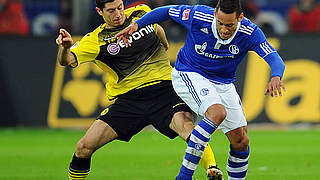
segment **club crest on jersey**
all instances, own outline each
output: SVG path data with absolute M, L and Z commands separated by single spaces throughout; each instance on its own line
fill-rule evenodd
M 112 43 L 108 45 L 107 48 L 108 53 L 112 55 L 117 55 L 120 51 L 120 46 L 116 43 Z
M 190 9 L 187 9 L 183 11 L 182 21 L 183 20 L 188 20 L 189 18 L 190 13 Z
M 230 45 L 229 47 L 229 51 L 233 54 L 235 55 L 239 53 L 240 50 L 239 49 L 236 45 Z
M 203 88 L 202 90 L 201 88 L 200 94 L 203 96 L 205 96 L 209 94 L 209 90 L 207 88 Z

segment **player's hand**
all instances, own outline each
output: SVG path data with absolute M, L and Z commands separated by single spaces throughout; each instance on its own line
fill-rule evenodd
M 134 22 L 135 23 L 133 23 L 126 28 L 121 31 L 115 35 L 115 38 L 118 38 L 117 43 L 118 45 L 122 39 L 126 47 L 131 46 L 131 45 L 128 40 L 131 35 L 138 30 L 138 24 Z
M 267 88 L 264 93 L 265 95 L 269 95 L 269 93 L 271 97 L 275 97 L 282 96 L 282 90 L 281 90 L 282 88 L 285 93 L 286 90 L 284 84 L 281 82 L 280 77 L 276 76 L 277 77 L 273 77 L 269 83 Z
M 56 43 L 58 46 L 62 45 L 63 47 L 68 49 L 69 48 L 73 45 L 73 41 L 71 35 L 64 29 L 60 29 L 59 31 L 59 35 L 56 39 Z

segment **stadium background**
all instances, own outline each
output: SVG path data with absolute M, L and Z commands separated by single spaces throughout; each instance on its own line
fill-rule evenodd
M 29 21 L 30 31 L 27 36 L 0 34 L 0 138 L 0 161 L 5 162 L 18 158 L 16 154 L 6 157 L 6 153 L 18 151 L 21 147 L 14 144 L 23 144 L 38 135 L 51 134 L 60 140 L 65 139 L 63 135 L 74 137 L 63 147 L 72 152 L 76 142 L 102 109 L 109 103 L 104 95 L 104 74 L 92 64 L 83 65 L 74 70 L 56 65 L 56 58 L 57 48 L 55 42 L 58 27 L 64 27 L 71 31 L 76 40 L 95 27 L 97 17 L 94 11 L 94 5 L 91 0 L 23 0 L 24 11 Z M 258 137 L 260 132 L 265 133 L 266 137 L 270 136 L 269 127 L 272 127 L 273 138 L 285 136 L 289 139 L 275 144 L 280 148 L 282 143 L 287 141 L 302 142 L 313 141 L 304 147 L 312 149 L 312 153 L 307 154 L 310 160 L 302 164 L 311 169 L 315 169 L 307 179 L 312 179 L 315 173 L 319 174 L 319 166 L 314 165 L 312 161 L 319 157 L 320 147 L 314 141 L 318 142 L 320 118 L 320 55 L 319 51 L 320 33 L 289 33 L 285 26 L 273 27 L 277 24 L 285 24 L 288 8 L 296 2 L 295 0 L 255 0 L 259 13 L 276 14 L 277 19 L 271 19 L 267 27 L 263 22 L 269 42 L 277 49 L 287 65 L 283 81 L 288 89 L 284 97 L 272 99 L 263 95 L 264 90 L 268 80 L 268 66 L 254 53 L 250 52 L 246 59 L 241 63 L 237 73 L 238 78 L 236 85 L 242 99 L 249 126 L 256 127 L 252 134 Z M 170 44 L 169 54 L 173 65 L 178 49 L 182 46 L 185 33 L 180 27 L 168 22 L 162 24 L 166 31 Z M 170 1 L 175 4 L 204 4 L 211 5 L 215 1 L 203 0 L 186 0 L 184 1 Z M 12 179 L 11 171 L 3 164 L 0 168 L 0 179 Z M 261 145 L 268 147 L 274 145 L 261 137 Z M 153 141 L 166 142 L 162 137 L 152 134 Z M 224 156 L 219 147 L 214 150 L 218 156 Z M 277 134 L 274 130 L 282 129 L 286 135 Z M 292 129 L 302 129 L 303 133 L 292 133 Z M 127 7 L 136 1 L 124 1 Z M 180 142 L 179 152 L 184 150 L 184 144 Z M 74 128 L 81 129 L 71 136 Z M 57 142 L 56 138 L 52 137 L 48 141 Z M 65 165 L 69 160 L 69 156 L 65 156 L 66 160 Z M 295 153 L 304 152 L 300 148 Z M 55 128 L 68 128 L 61 131 Z M 226 144 L 225 139 L 219 145 Z M 178 169 L 180 159 L 176 165 Z M 129 148 L 120 146 L 120 149 Z M 282 153 L 289 152 L 284 149 Z M 133 143 L 139 144 L 139 140 Z M 58 179 L 56 178 L 43 178 L 47 179 Z M 320 164 L 319 159 L 316 164 Z

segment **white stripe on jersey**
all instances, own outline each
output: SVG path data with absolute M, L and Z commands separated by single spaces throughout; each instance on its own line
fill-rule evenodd
M 266 54 L 263 58 L 270 54 L 274 52 L 275 52 L 277 51 L 273 51 L 270 46 L 269 46 L 267 42 L 263 42 L 265 43 L 260 44 L 260 47 L 265 53 Z
M 211 22 L 212 24 L 213 20 L 210 20 L 199 17 L 195 16 L 192 18 L 202 20 L 202 21 Z
M 246 34 L 250 35 L 252 34 L 244 30 L 239 29 L 239 32 L 242 32 Z
M 208 22 L 213 22 L 214 18 L 214 16 L 210 14 L 206 14 L 198 11 L 196 11 L 193 17 L 193 18 Z
M 243 29 L 247 30 L 249 32 L 253 32 L 254 30 L 252 27 L 248 26 L 241 25 L 240 28 Z
M 179 17 L 180 12 L 181 11 L 176 9 L 170 8 L 169 10 L 169 14 L 170 16 Z
M 239 31 L 249 35 L 251 35 L 254 30 L 252 27 L 248 26 L 241 25 L 239 29 Z
M 198 15 L 206 16 L 214 18 L 214 15 L 210 14 L 207 14 L 199 11 L 195 11 L 195 14 L 200 14 Z
M 254 28 L 253 28 L 249 26 L 245 26 L 252 31 L 254 31 Z
M 169 11 L 181 12 L 180 11 L 180 9 L 178 9 L 170 8 Z

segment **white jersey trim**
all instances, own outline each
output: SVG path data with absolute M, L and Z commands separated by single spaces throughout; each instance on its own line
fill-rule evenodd
M 214 16 L 210 14 L 206 14 L 202 12 L 198 11 L 195 11 L 194 15 L 193 16 L 194 19 L 197 19 L 208 22 L 213 22 L 214 18 Z
M 262 43 L 259 45 L 260 47 L 264 52 L 266 55 L 262 58 L 264 58 L 270 54 L 275 52 L 277 51 L 272 50 L 272 48 L 267 44 L 269 43 L 265 42 L 263 43 Z
M 175 17 L 179 17 L 180 15 L 180 10 L 174 9 L 175 8 L 170 8 L 169 11 L 169 15 Z
M 253 35 L 252 34 L 254 30 L 255 29 L 249 26 L 247 26 L 241 25 L 239 31 L 240 32 L 242 32 L 249 35 Z

